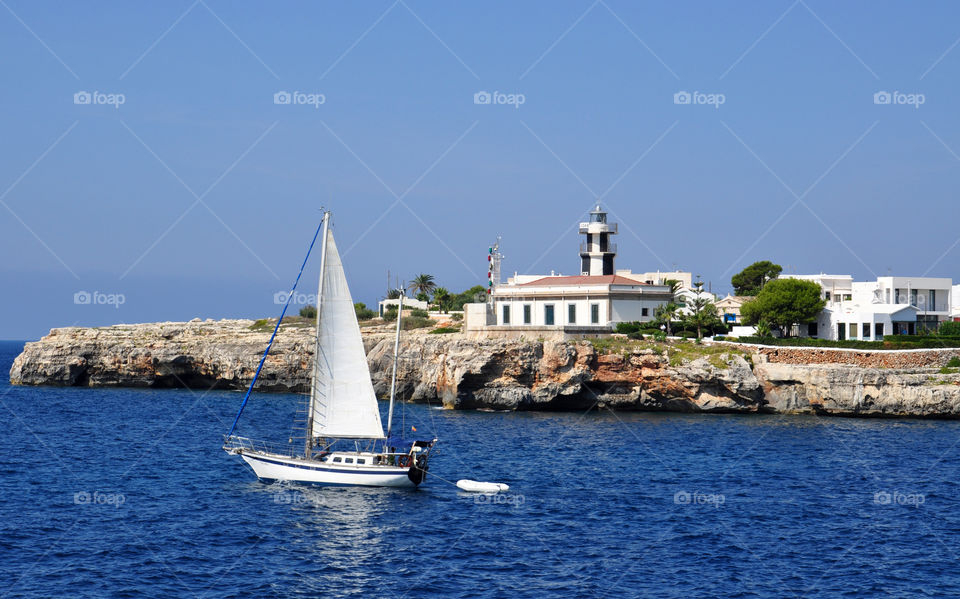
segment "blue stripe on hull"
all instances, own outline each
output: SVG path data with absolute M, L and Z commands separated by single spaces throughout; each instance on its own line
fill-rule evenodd
M 321 466 L 311 466 L 291 463 L 264 458 L 253 454 L 244 453 L 243 455 L 255 460 L 272 464 L 303 469 L 310 470 L 328 472 L 334 472 L 352 474 L 398 475 L 405 475 L 408 470 L 401 468 L 385 471 L 347 470 Z

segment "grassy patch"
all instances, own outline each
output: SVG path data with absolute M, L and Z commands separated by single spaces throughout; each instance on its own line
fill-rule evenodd
M 429 318 L 423 318 L 412 316 L 402 320 L 402 330 L 408 330 L 422 328 L 433 326 L 435 321 Z
M 939 372 L 942 374 L 955 374 L 960 373 L 960 368 L 953 368 L 946 366 L 941 368 Z
M 642 350 L 649 349 L 656 355 L 664 355 L 668 357 L 670 366 L 677 367 L 700 358 L 706 358 L 711 365 L 719 369 L 728 369 L 730 364 L 726 363 L 732 355 L 740 355 L 750 363 L 750 355 L 746 351 L 725 346 L 716 346 L 686 342 L 660 342 L 619 338 L 598 338 L 588 340 L 599 353 L 627 355 Z
M 276 325 L 271 323 L 269 319 L 257 319 L 249 328 L 250 330 L 255 331 L 266 331 L 271 330 Z
M 460 329 L 455 327 L 439 327 L 428 332 L 431 334 L 437 334 L 456 333 L 460 331 Z
M 671 344 L 669 352 L 669 362 L 672 367 L 681 366 L 686 362 L 705 357 L 711 365 L 719 369 L 726 369 L 730 367 L 727 361 L 733 355 L 740 355 L 746 358 L 748 354 L 741 350 L 733 350 L 725 346 L 716 346 L 683 342 Z

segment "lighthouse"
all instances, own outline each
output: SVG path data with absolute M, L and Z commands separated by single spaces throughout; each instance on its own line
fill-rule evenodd
M 590 212 L 589 221 L 579 225 L 579 233 L 586 236 L 586 240 L 580 246 L 581 275 L 587 276 L 604 275 L 615 275 L 614 261 L 616 254 L 616 244 L 610 242 L 610 236 L 617 234 L 617 225 L 608 223 L 607 214 L 598 203 L 594 209 Z

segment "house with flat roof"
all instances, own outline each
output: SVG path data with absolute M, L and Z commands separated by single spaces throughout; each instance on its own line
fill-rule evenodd
M 949 319 L 951 310 L 952 280 L 948 278 L 910 277 L 878 277 L 877 281 L 855 282 L 850 275 L 781 275 L 781 278 L 793 278 L 812 281 L 820 285 L 825 306 L 815 321 L 792 332 L 799 335 L 836 340 L 852 339 L 865 340 L 880 340 L 885 335 L 913 335 L 925 330 L 936 329 L 941 321 Z
M 580 274 L 514 275 L 504 284 L 492 280 L 487 302 L 482 304 L 468 304 L 464 306 L 464 329 L 469 335 L 489 337 L 535 337 L 566 338 L 610 334 L 618 322 L 653 321 L 656 308 L 672 300 L 671 288 L 663 281 L 686 273 L 663 273 L 663 279 L 648 279 L 652 273 L 636 273 L 615 269 L 616 245 L 609 240 L 617 233 L 617 224 L 607 222 L 607 214 L 598 204 L 590 214 L 588 222 L 580 223 L 579 232 L 586 237 L 579 247 Z M 497 265 L 491 272 L 500 271 Z

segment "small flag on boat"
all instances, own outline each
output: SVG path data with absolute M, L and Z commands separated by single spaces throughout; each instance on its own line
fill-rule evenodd
M 411 426 L 411 428 L 412 432 L 416 432 L 417 430 L 415 426 Z

